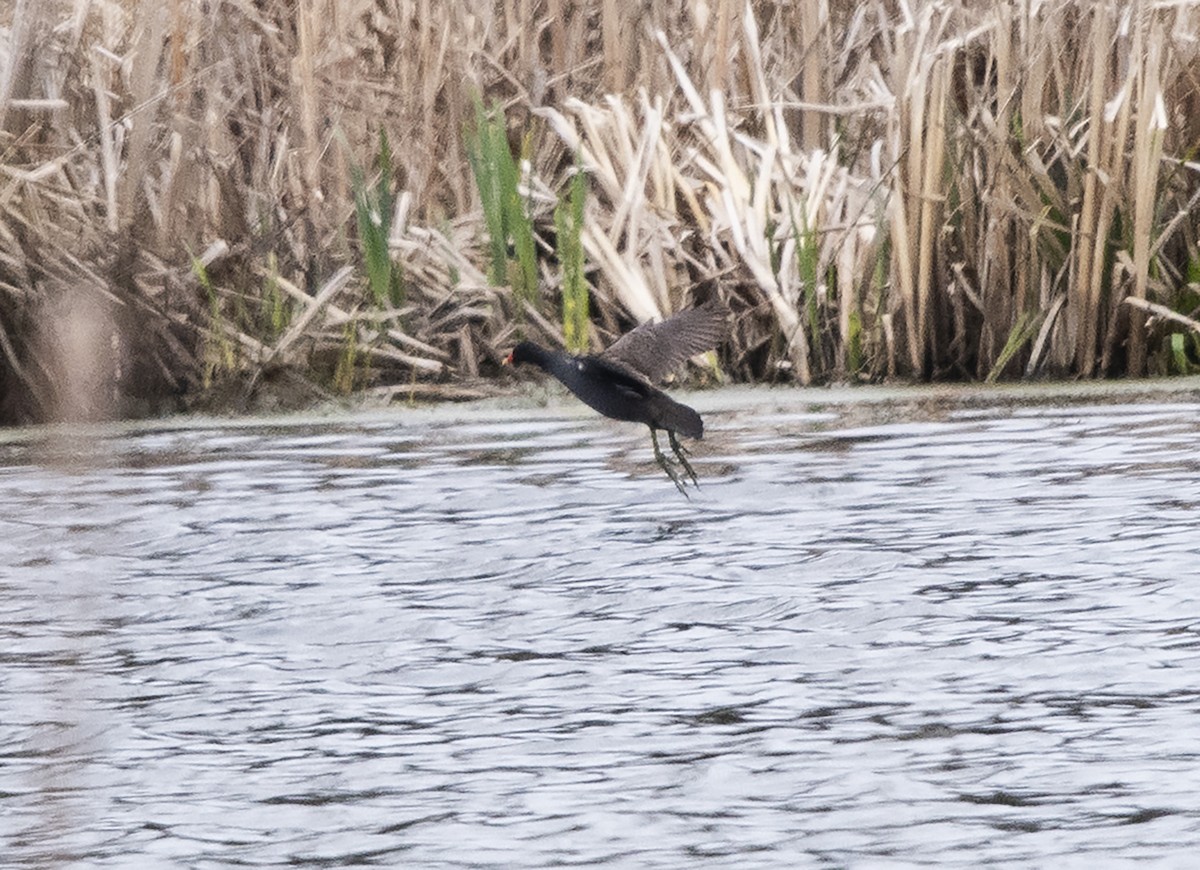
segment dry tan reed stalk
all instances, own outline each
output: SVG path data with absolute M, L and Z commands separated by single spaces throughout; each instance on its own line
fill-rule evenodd
M 826 83 L 827 58 L 832 55 L 828 3 L 822 0 L 797 4 L 798 25 L 803 52 L 801 83 L 802 81 L 801 97 L 808 104 L 823 104 L 827 102 Z M 815 112 L 804 112 L 801 116 L 800 147 L 809 152 L 822 148 L 825 138 L 822 133 L 821 116 Z
M 623 42 L 622 29 L 625 5 L 617 0 L 602 0 L 601 7 L 602 28 L 606 83 L 610 91 L 619 93 L 625 89 L 626 80 L 625 47 Z
M 314 318 L 320 313 L 347 284 L 353 272 L 349 267 L 343 267 L 331 277 L 319 291 L 310 300 L 305 293 L 299 296 L 304 308 L 301 314 L 293 319 L 287 330 L 271 350 L 262 364 L 267 365 L 284 356 L 295 342 L 307 331 Z
M 1155 227 L 1153 218 L 1162 154 L 1162 147 L 1167 121 L 1160 81 L 1164 44 L 1163 32 L 1158 24 L 1144 20 L 1148 17 L 1144 14 L 1138 16 L 1139 28 L 1150 27 L 1145 54 L 1135 49 L 1135 57 L 1144 58 L 1139 74 L 1138 110 L 1135 129 L 1131 178 L 1133 183 L 1133 237 L 1134 297 L 1141 301 L 1146 300 L 1150 268 L 1150 251 Z M 1130 323 L 1129 372 L 1136 377 L 1144 374 L 1146 361 L 1145 322 L 1136 306 Z
M 1105 118 L 1105 105 L 1107 97 L 1107 53 L 1111 37 L 1113 10 L 1108 4 L 1097 4 L 1092 8 L 1091 37 L 1091 73 L 1089 83 L 1089 114 L 1091 122 L 1087 135 L 1087 165 L 1092 168 L 1085 174 L 1082 206 L 1077 224 L 1072 227 L 1072 235 L 1077 239 L 1078 263 L 1071 296 L 1074 303 L 1068 311 L 1068 328 L 1074 348 L 1076 363 L 1084 375 L 1090 375 L 1094 369 L 1098 311 L 1102 277 L 1100 267 L 1105 243 L 1109 197 L 1107 185 L 1102 185 L 1102 172 L 1106 167 L 1102 157 L 1106 151 L 1105 143 L 1114 135 Z

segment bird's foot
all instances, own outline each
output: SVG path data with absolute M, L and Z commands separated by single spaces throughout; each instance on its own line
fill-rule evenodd
M 667 457 L 659 446 L 659 432 L 652 429 L 650 433 L 650 440 L 654 445 L 654 459 L 676 487 L 678 491 L 683 493 L 684 498 L 690 498 L 686 483 L 672 462 Z M 678 459 L 694 485 L 700 489 L 700 485 L 696 480 L 696 473 L 691 471 L 691 464 L 684 458 L 683 447 L 674 436 L 674 432 L 667 430 L 667 435 L 671 440 L 671 450 Z
M 694 486 L 699 487 L 698 480 L 692 467 L 686 458 L 689 453 L 683 445 L 678 440 L 673 430 L 668 430 L 670 445 L 674 453 L 680 464 L 691 479 Z
M 686 498 L 690 498 L 685 483 L 666 456 L 660 453 L 657 458 L 658 463 L 677 488 Z
M 685 497 L 690 498 L 683 481 L 671 462 L 661 450 L 657 437 L 657 431 L 652 429 L 652 441 L 655 457 L 658 464 Z M 676 442 L 673 431 L 670 435 L 673 450 L 679 455 L 675 448 Z M 691 470 L 684 459 L 684 465 L 690 474 Z M 695 481 L 694 474 L 692 480 Z

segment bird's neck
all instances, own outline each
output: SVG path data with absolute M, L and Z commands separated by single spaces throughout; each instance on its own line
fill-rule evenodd
M 528 361 L 545 371 L 561 378 L 562 374 L 574 368 L 574 358 L 564 352 L 546 348 L 536 345 L 531 345 L 525 350 Z
M 556 357 L 563 355 L 551 349 L 545 348 L 536 344 L 530 343 L 526 345 L 525 351 L 528 361 L 536 365 L 541 368 L 546 369 Z

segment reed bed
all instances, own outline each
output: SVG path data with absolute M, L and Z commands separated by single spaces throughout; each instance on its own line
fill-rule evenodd
M 1200 0 L 1164 2 L 832 0 L 630 4 L 607 0 L 170 0 L 16 0 L 0 12 L 0 422 L 89 419 L 288 394 L 296 401 L 372 388 L 395 398 L 476 395 L 518 334 L 581 349 L 600 346 L 619 330 L 717 293 L 735 312 L 734 334 L 719 363 L 735 379 L 800 382 L 1132 376 L 1200 370 L 1200 257 L 1197 250 L 1200 161 Z

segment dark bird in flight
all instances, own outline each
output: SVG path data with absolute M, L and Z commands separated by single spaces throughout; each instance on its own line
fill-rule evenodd
M 678 313 L 661 322 L 640 324 L 600 354 L 575 356 L 526 341 L 517 344 L 505 360 L 505 364 L 532 363 L 552 375 L 583 402 L 605 416 L 619 420 L 642 423 L 650 428 L 656 461 L 681 492 L 687 495 L 682 477 L 660 448 L 657 431 L 666 430 L 674 457 L 695 486 L 699 484 L 677 434 L 700 440 L 703 434 L 703 422 L 695 410 L 675 401 L 653 385 L 682 363 L 697 354 L 713 349 L 726 336 L 728 309 L 717 300 Z

